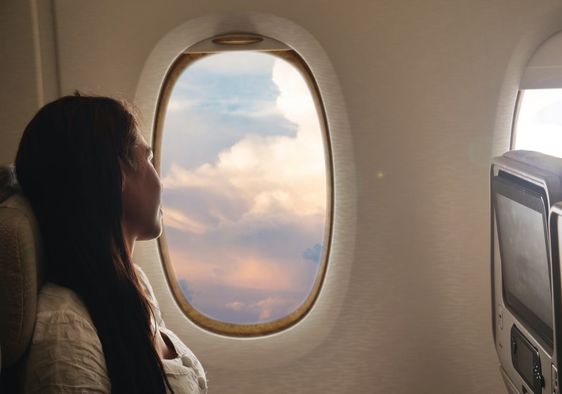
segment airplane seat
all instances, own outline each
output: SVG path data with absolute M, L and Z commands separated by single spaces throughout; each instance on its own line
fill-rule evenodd
M 491 269 L 492 331 L 497 354 L 500 362 L 500 371 L 506 387 L 510 393 L 559 393 L 558 373 L 559 357 L 558 352 L 560 311 L 556 306 L 560 304 L 560 287 L 554 274 L 559 271 L 559 262 L 552 257 L 549 216 L 551 207 L 562 200 L 562 158 L 550 156 L 539 152 L 520 150 L 513 150 L 493 159 L 490 177 L 491 209 Z
M 0 355 L 0 392 L 15 392 L 19 384 L 19 365 L 29 346 L 35 322 L 38 293 L 44 281 L 43 272 L 43 260 L 38 225 L 30 205 L 19 189 L 17 183 L 13 166 L 2 166 L 0 170 Z

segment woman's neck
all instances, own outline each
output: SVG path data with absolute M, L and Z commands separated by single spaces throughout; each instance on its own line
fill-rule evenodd
M 130 252 L 128 253 L 132 256 L 137 236 L 136 235 L 131 233 L 126 226 L 122 223 L 121 224 L 123 239 L 126 249 Z

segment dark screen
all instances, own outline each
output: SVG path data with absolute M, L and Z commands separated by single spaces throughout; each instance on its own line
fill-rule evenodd
M 512 351 L 512 363 L 515 368 L 528 384 L 532 387 L 534 392 L 541 392 L 540 387 L 537 387 L 537 379 L 534 377 L 536 372 L 537 376 L 542 373 L 540 363 L 540 358 L 537 351 L 525 338 L 516 326 L 513 326 L 511 331 Z
M 508 291 L 532 311 L 545 323 L 552 329 L 552 317 L 549 272 L 543 217 L 541 213 L 533 210 L 500 194 L 497 198 L 498 215 L 499 225 L 502 230 L 501 240 L 503 248 L 502 262 L 504 267 L 504 285 Z
M 534 381 L 533 370 L 534 362 L 533 358 L 533 354 L 530 349 L 526 346 L 520 341 L 518 341 L 517 353 L 517 360 L 518 368 L 519 372 L 523 374 L 526 381 L 532 385 Z
M 537 333 L 548 345 L 552 347 L 552 313 L 547 235 L 545 197 L 534 190 L 530 190 L 517 183 L 502 179 L 495 179 L 494 185 L 495 191 L 495 208 L 500 248 L 504 297 L 508 307 L 519 317 L 526 326 Z

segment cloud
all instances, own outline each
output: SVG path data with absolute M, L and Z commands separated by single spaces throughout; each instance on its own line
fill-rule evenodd
M 206 253 L 189 253 L 177 247 L 170 249 L 170 254 L 175 262 L 174 269 L 178 278 L 184 278 L 191 284 L 196 283 L 219 284 L 233 288 L 255 289 L 273 291 L 286 291 L 293 290 L 300 281 L 298 277 L 301 272 L 295 264 L 285 264 L 281 261 L 272 260 L 256 255 L 252 250 L 230 248 L 226 250 L 214 251 L 214 254 Z M 220 259 L 227 254 L 227 260 Z
M 322 142 L 317 139 L 313 141 L 299 131 L 297 138 L 279 137 L 263 137 L 251 135 L 245 137 L 229 149 L 220 153 L 215 163 L 206 163 L 193 170 L 188 170 L 172 163 L 170 170 L 163 179 L 164 188 L 205 188 L 212 191 L 222 190 L 242 196 L 253 202 L 248 215 L 267 215 L 276 216 L 289 214 L 299 216 L 325 213 L 326 199 L 325 163 Z
M 165 223 L 167 226 L 191 233 L 202 234 L 206 232 L 206 226 L 203 224 L 187 216 L 185 212 L 171 208 L 168 206 L 164 206 L 162 207 Z
M 278 264 L 274 261 L 269 261 L 245 256 L 238 258 L 235 264 L 236 269 L 232 269 L 220 276 L 223 281 L 231 286 L 243 287 L 259 289 L 267 289 L 273 291 L 280 289 L 291 289 L 294 281 L 292 280 L 293 272 Z
M 260 313 L 258 319 L 262 321 L 272 318 L 275 314 L 279 315 L 278 310 L 281 308 L 285 308 L 288 304 L 292 304 L 290 300 L 288 300 L 278 297 L 268 297 L 268 298 L 261 300 L 256 303 L 256 306 L 260 309 Z M 287 314 L 291 312 L 288 311 L 283 311 Z M 275 318 L 282 317 L 283 316 L 279 316 Z
M 195 238 L 182 243 L 175 242 L 175 247 L 169 249 L 176 277 L 188 284 L 193 299 L 188 301 L 200 312 L 219 320 L 235 323 L 255 323 L 264 319 L 275 319 L 283 317 L 295 310 L 307 297 L 318 272 L 318 264 L 304 264 L 302 258 L 284 258 L 279 255 L 268 259 L 248 246 L 233 240 L 232 242 L 216 243 L 210 242 L 202 244 Z M 282 250 L 283 243 L 279 242 L 277 248 Z M 274 300 L 267 301 L 271 296 Z
M 209 66 L 215 63 L 223 63 L 215 61 L 197 62 L 191 66 L 181 75 L 173 89 L 166 112 L 163 126 L 162 147 L 163 154 L 161 164 L 162 173 L 167 173 L 172 162 L 190 170 L 208 162 L 212 162 L 220 152 L 232 146 L 247 134 L 264 135 L 279 135 L 294 136 L 296 132 L 296 125 L 284 117 L 276 102 L 279 92 L 277 85 L 272 80 L 273 59 L 267 66 L 255 74 L 231 75 L 216 74 Z M 253 66 L 265 67 L 258 62 Z
M 231 301 L 233 302 L 229 302 L 225 305 L 226 307 L 226 308 L 238 311 L 243 310 L 241 309 L 245 307 L 245 304 L 239 301 Z
M 238 312 L 242 311 L 247 313 L 251 313 L 258 316 L 254 320 L 261 322 L 281 318 L 290 313 L 297 307 L 293 300 L 277 296 L 271 296 L 254 302 L 246 303 L 239 301 L 228 302 L 225 306 L 227 308 Z
M 178 278 L 186 280 L 193 295 L 193 305 L 204 313 L 224 321 L 249 323 L 282 317 L 296 308 L 306 297 L 317 273 L 317 264 L 303 264 L 307 260 L 319 262 L 326 214 L 326 173 L 323 142 L 319 120 L 307 86 L 297 70 L 282 59 L 274 59 L 270 79 L 277 87 L 274 105 L 266 100 L 253 107 L 236 106 L 245 100 L 222 101 L 222 105 L 238 118 L 264 120 L 277 118 L 294 127 L 294 133 L 277 134 L 275 121 L 261 130 L 235 132 L 237 138 L 195 166 L 186 165 L 186 158 L 192 150 L 197 154 L 197 147 L 191 146 L 186 136 L 183 143 L 169 140 L 163 148 L 176 152 L 166 158 L 169 162 L 162 172 L 165 233 L 172 262 Z M 214 130 L 207 124 L 199 137 L 223 138 L 222 130 Z M 198 106 L 202 103 L 178 102 L 173 105 Z M 202 118 L 192 117 L 192 122 L 204 122 Z M 194 137 L 190 130 L 181 135 Z M 175 127 L 182 127 L 179 116 Z
M 305 218 L 298 222 L 280 223 L 254 220 L 249 222 L 220 222 L 215 225 L 209 225 L 206 233 L 202 234 L 187 233 L 170 227 L 164 229 L 172 264 L 177 275 L 201 282 L 231 284 L 235 286 L 260 288 L 275 287 L 285 283 L 287 287 L 283 290 L 298 289 L 307 289 L 315 276 L 318 264 L 307 264 L 302 252 L 312 244 L 318 243 L 319 234 L 322 234 L 322 226 L 318 221 Z M 269 271 L 276 272 L 283 280 L 272 278 L 273 284 L 266 281 L 267 275 L 258 276 L 255 280 L 260 284 L 252 284 L 236 276 L 236 271 L 249 267 L 240 267 L 241 262 L 252 261 Z
M 237 108 L 229 108 L 228 112 L 230 115 L 239 116 L 250 118 L 266 118 L 277 117 L 282 116 L 282 113 L 276 105 L 269 100 L 264 100 L 260 101 L 252 101 L 252 105 L 241 106 Z
M 316 263 L 319 263 L 321 258 L 322 252 L 322 245 L 320 244 L 316 244 L 312 247 L 306 249 L 303 253 L 303 257 L 304 259 L 312 261 Z
M 301 141 L 284 137 L 268 137 L 248 136 L 228 150 L 221 152 L 215 164 L 206 163 L 191 171 L 173 163 L 163 180 L 164 187 L 168 189 L 203 189 L 211 193 L 221 193 L 225 196 L 234 196 L 245 199 L 251 208 L 244 214 L 251 216 L 281 217 L 288 215 L 299 217 L 310 215 L 324 214 L 326 207 L 326 184 L 323 152 L 311 152 L 312 148 Z
M 249 324 L 261 321 L 281 318 L 292 312 L 303 303 L 308 295 L 308 287 L 299 288 L 273 289 L 268 287 L 258 288 L 250 288 L 230 285 L 226 283 L 200 280 L 197 275 L 185 276 L 183 270 L 177 273 L 179 284 L 191 305 L 202 313 L 212 318 L 233 323 Z M 205 272 L 210 272 L 213 270 L 206 267 Z M 186 295 L 185 288 L 190 292 Z M 193 266 L 189 269 L 193 273 Z M 224 274 L 225 270 L 219 270 Z
M 170 113 L 178 112 L 182 112 L 187 110 L 197 105 L 198 101 L 196 100 L 192 100 L 182 97 L 176 96 L 172 96 L 169 101 L 166 108 L 167 113 L 168 117 Z

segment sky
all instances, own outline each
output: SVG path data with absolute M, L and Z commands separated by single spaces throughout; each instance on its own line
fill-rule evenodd
M 172 265 L 184 296 L 202 314 L 221 321 L 243 324 L 261 323 L 281 318 L 292 312 L 305 301 L 315 280 L 322 255 L 327 203 L 326 187 L 327 177 L 321 128 L 312 97 L 304 79 L 296 69 L 286 61 L 266 53 L 245 51 L 214 54 L 197 60 L 184 70 L 173 89 L 166 111 L 162 141 L 160 174 L 164 186 L 163 193 L 164 230 Z

